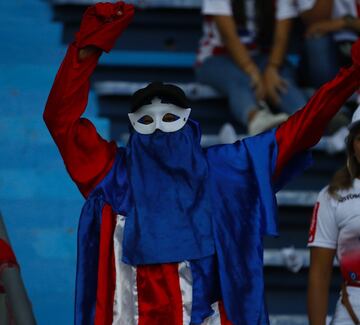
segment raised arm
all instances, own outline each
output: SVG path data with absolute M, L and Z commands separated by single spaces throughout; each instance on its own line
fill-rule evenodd
M 133 6 L 119 2 L 114 4 L 108 3 L 100 3 L 88 8 L 84 15 L 79 31 L 74 42 L 70 45 L 53 84 L 46 106 L 43 117 L 46 124 L 54 140 L 58 147 L 70 175 L 84 196 L 88 195 L 95 185 L 102 179 L 112 166 L 116 151 L 116 144 L 105 141 L 97 132 L 93 124 L 88 120 L 81 117 L 87 105 L 90 85 L 90 78 L 96 66 L 102 51 L 110 52 L 117 38 L 129 23 L 134 13 Z
M 332 118 L 339 110 L 345 102 L 360 86 L 360 39 L 353 46 L 352 50 L 353 66 L 341 69 L 337 76 L 332 80 L 323 85 L 312 97 L 304 107 L 293 115 L 276 130 L 276 138 L 278 145 L 278 154 L 276 167 L 274 175 L 275 179 L 279 174 L 284 166 L 294 155 L 315 145 L 320 139 L 324 132 L 327 125 Z

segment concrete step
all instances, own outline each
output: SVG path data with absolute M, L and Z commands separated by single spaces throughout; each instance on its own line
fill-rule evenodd
M 150 8 L 154 7 L 157 8 L 161 7 L 178 8 L 200 8 L 201 4 L 201 0 L 144 0 L 130 0 L 126 2 L 133 4 L 142 8 Z M 48 1 L 54 5 L 68 5 L 72 6 L 79 5 L 88 6 L 93 4 L 98 1 L 92 0 L 50 0 Z
M 51 12 L 51 8 L 48 4 L 44 3 L 46 1 L 32 0 L 19 0 L 15 1 L 4 1 L 0 2 L 0 15 L 2 19 L 17 19 L 23 21 L 39 21 L 39 19 L 48 19 Z M 42 27 L 46 29 L 49 24 L 43 24 Z
M 63 169 L 64 167 L 63 161 L 57 148 L 54 143 L 42 143 L 38 144 L 25 141 L 18 141 L 17 145 L 13 145 L 0 149 L 0 155 L 3 157 L 0 161 L 0 170 L 3 169 L 13 168 L 18 169 L 24 168 L 37 169 L 49 169 L 53 170 L 58 169 Z
M 160 51 L 165 53 L 193 51 L 198 47 L 199 41 L 202 35 L 202 17 L 199 9 L 181 8 L 143 8 L 137 11 L 131 23 L 127 29 L 116 43 L 114 48 L 124 50 L 139 50 L 150 49 Z M 54 6 L 54 19 L 59 22 L 63 22 L 63 29 L 62 40 L 63 44 L 69 44 L 74 38 L 75 34 L 79 28 L 82 15 L 86 8 L 79 6 Z
M 267 307 L 270 315 L 274 314 L 274 315 L 287 313 L 288 317 L 282 324 L 291 325 L 299 323 L 285 322 L 291 320 L 290 314 L 295 316 L 300 314 L 305 315 L 307 314 L 307 294 L 305 289 L 301 292 L 296 291 L 290 288 L 285 288 L 276 292 L 269 293 L 269 289 L 265 287 L 265 294 Z M 336 304 L 339 298 L 340 286 L 340 282 L 339 285 L 338 290 L 333 292 L 331 290 L 329 294 L 328 307 L 328 314 L 331 315 L 334 313 Z M 310 323 L 306 322 L 300 324 L 308 325 Z M 272 325 L 274 324 L 271 322 L 269 323 Z M 329 321 L 331 318 L 329 315 Z M 306 319 L 304 316 L 304 320 Z
M 290 271 L 283 268 L 275 267 L 266 267 L 264 270 L 266 298 L 268 309 L 270 314 L 282 314 L 286 311 L 287 314 L 306 314 L 307 310 L 306 305 L 307 297 L 308 269 L 301 269 L 298 273 L 293 273 Z M 337 300 L 338 300 L 342 279 L 339 268 L 335 267 L 333 270 L 329 293 L 329 313 L 333 314 Z
M 123 80 L 135 82 L 146 83 L 158 80 L 165 82 L 192 82 L 195 78 L 194 70 L 195 58 L 195 53 L 190 52 L 178 53 L 165 53 L 158 51 L 152 51 L 151 47 L 141 51 L 124 51 L 116 50 L 102 56 L 93 78 L 93 82 L 102 81 L 110 81 L 108 80 L 119 81 Z
M 180 68 L 184 69 L 185 68 L 192 69 L 195 63 L 196 58 L 194 52 L 175 53 L 165 53 L 153 50 L 143 50 L 139 51 L 123 50 L 115 50 L 101 56 L 100 63 L 101 66 L 133 67 L 150 68 Z
M 7 145 L 8 147 L 12 146 L 16 152 L 16 147 L 19 143 L 27 145 L 36 144 L 45 144 L 54 143 L 43 120 L 42 115 L 35 116 L 3 117 L 0 121 L 0 145 Z M 108 138 L 109 123 L 106 119 L 90 117 L 92 122 L 96 127 L 98 131 L 104 138 Z M 0 147 L 0 153 L 5 149 Z
M 8 229 L 12 233 L 21 230 L 39 227 L 39 229 L 46 228 L 63 228 L 70 232 L 76 232 L 81 209 L 85 201 L 78 193 L 72 197 L 67 199 L 62 199 L 61 197 L 44 199 L 40 197 L 21 198 L 15 197 L 16 198 L 0 199 L 0 208 Z
M 40 198 L 44 200 L 51 199 L 71 200 L 76 199 L 80 199 L 81 195 L 75 185 L 67 174 L 65 168 L 61 169 L 48 170 L 38 169 L 0 169 L 0 200 L 2 201 L 19 199 L 23 200 L 38 199 Z
M 271 325 L 308 325 L 308 319 L 306 315 L 270 315 L 270 321 Z M 328 317 L 327 324 L 330 322 L 330 317 Z
M 55 65 L 41 65 L 41 63 L 15 63 L 12 58 L 8 64 L 0 63 L 0 113 L 3 118 L 12 117 L 17 118 L 20 122 L 23 117 L 42 120 L 42 115 L 50 89 L 56 73 L 57 66 L 62 61 Z M 3 132 L 1 128 L 0 132 Z
M 308 325 L 308 320 L 307 315 L 303 314 L 298 314 L 300 315 L 270 315 L 270 321 L 271 325 Z M 328 316 L 326 320 L 326 325 L 329 325 L 331 320 L 331 316 Z
M 147 86 L 149 84 L 146 82 L 140 82 L 118 81 L 105 81 L 101 82 L 94 83 L 94 89 L 99 96 L 130 96 L 136 91 Z M 209 99 L 222 98 L 224 97 L 219 92 L 212 88 L 212 87 L 195 82 L 183 83 L 180 82 L 175 84 L 182 89 L 185 93 L 188 98 L 193 101 Z
M 70 232 L 66 229 L 53 227 L 49 229 L 42 228 L 38 225 L 18 231 L 9 231 L 11 241 L 20 266 L 21 272 L 38 324 L 71 324 L 73 320 L 74 288 L 76 261 L 76 232 Z M 55 319 L 53 315 L 57 315 Z
M 41 1 L 27 3 L 23 0 L 15 1 L 12 6 L 5 6 L 6 2 L 1 2 L 0 7 L 0 18 L 2 22 L 0 26 L 0 35 L 4 48 L 2 52 L 1 59 L 2 64 L 13 62 L 22 63 L 53 64 L 58 59 L 61 37 L 61 26 L 54 24 L 46 24 L 51 14 L 46 4 L 41 4 Z
M 195 74 L 192 67 L 177 67 L 175 63 L 170 67 L 168 66 L 158 67 L 149 65 L 145 66 L 128 66 L 119 64 L 115 61 L 113 65 L 104 65 L 100 64 L 95 71 L 93 78 L 92 77 L 93 82 L 113 80 L 117 81 L 124 80 L 136 82 L 142 82 L 161 81 L 170 83 L 183 82 L 191 82 L 195 80 Z
M 10 71 L 12 66 L 8 66 L 1 71 L 5 73 L 0 74 L 0 101 L 7 104 L 0 104 L 0 113 L 3 119 L 17 119 L 20 127 L 23 120 L 25 122 L 32 121 L 42 121 L 42 116 L 50 90 L 54 80 L 58 66 L 53 65 L 52 67 L 46 66 L 38 66 L 37 71 L 34 65 L 27 66 L 19 65 L 19 67 L 14 67 L 14 75 Z M 107 130 L 106 122 L 98 119 L 97 102 L 96 94 L 92 91 L 90 91 L 87 109 L 84 116 L 90 118 L 96 122 L 103 131 Z M 21 78 L 21 73 L 24 73 L 24 78 Z M 5 132 L 0 127 L 0 133 Z M 4 65 L 0 64 L 0 71 Z M 34 80 L 34 74 L 36 74 L 36 78 Z

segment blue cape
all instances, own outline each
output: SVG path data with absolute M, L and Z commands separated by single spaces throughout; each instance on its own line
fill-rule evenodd
M 183 128 L 175 132 L 167 133 L 157 130 L 154 134 L 144 135 L 133 131 L 126 147 L 126 169 L 130 186 L 131 200 L 126 216 L 123 245 L 123 262 L 133 265 L 167 263 L 200 258 L 214 254 L 214 242 L 212 234 L 211 217 L 212 212 L 211 191 L 208 163 L 200 143 L 201 134 L 199 125 L 190 119 Z M 117 211 L 118 207 L 112 205 Z
M 193 299 L 192 322 L 197 324 L 212 313 L 210 306 L 212 302 L 222 298 L 228 319 L 235 325 L 252 324 L 268 324 L 268 318 L 264 301 L 263 258 L 263 235 L 277 236 L 278 232 L 277 221 L 277 209 L 275 193 L 295 175 L 309 166 L 311 157 L 307 154 L 299 155 L 285 168 L 275 185 L 272 180 L 277 156 L 277 146 L 274 129 L 257 136 L 248 138 L 230 145 L 219 145 L 202 150 L 208 165 L 208 183 L 211 200 L 211 220 L 212 234 L 215 247 L 215 254 L 197 259 L 192 259 L 191 254 L 181 256 L 181 261 L 190 259 L 193 276 Z M 76 324 L 90 324 L 85 319 L 91 319 L 95 309 L 96 298 L 98 251 L 102 207 L 105 202 L 111 205 L 114 211 L 126 216 L 131 209 L 132 197 L 126 166 L 127 162 L 125 149 L 120 148 L 113 168 L 92 193 L 85 204 L 80 220 L 78 239 L 78 260 L 76 294 Z M 168 247 L 162 247 L 165 252 Z

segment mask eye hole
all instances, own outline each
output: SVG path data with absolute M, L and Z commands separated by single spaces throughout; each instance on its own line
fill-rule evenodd
M 146 125 L 153 123 L 154 121 L 152 117 L 148 115 L 143 116 L 141 119 L 138 120 L 139 123 Z
M 179 117 L 171 113 L 168 113 L 164 115 L 162 119 L 163 122 L 173 122 L 179 119 Z

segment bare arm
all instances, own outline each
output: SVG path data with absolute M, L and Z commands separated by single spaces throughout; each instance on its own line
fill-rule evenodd
M 308 282 L 308 289 L 307 302 L 308 314 L 310 325 L 325 325 L 328 306 L 328 297 L 334 258 L 336 250 L 332 249 L 313 247 L 310 250 L 310 266 Z
M 301 14 L 301 17 L 305 24 L 306 25 L 310 25 L 318 21 L 330 19 L 332 13 L 333 1 L 334 0 L 316 0 L 314 6 L 310 9 L 306 11 Z
M 230 56 L 238 67 L 250 76 L 253 87 L 254 87 L 255 93 L 258 99 L 264 99 L 264 88 L 262 84 L 261 75 L 260 71 L 255 63 L 252 59 L 245 45 L 241 43 L 238 35 L 235 21 L 232 16 L 214 16 L 214 20 L 218 28 L 224 44 L 229 53 Z
M 266 68 L 265 69 L 263 78 L 265 87 L 266 95 L 270 100 L 275 105 L 279 103 L 280 99 L 279 93 L 286 91 L 287 85 L 285 80 L 281 78 L 279 73 L 279 69 L 283 63 L 287 52 L 288 44 L 289 37 L 291 30 L 293 24 L 292 19 L 286 19 L 282 20 L 277 20 L 275 27 L 275 33 L 273 43 Z
M 309 37 L 315 36 L 319 36 L 344 29 L 352 30 L 357 33 L 360 33 L 360 19 L 354 18 L 350 18 L 342 17 L 344 18 L 331 19 L 319 21 L 312 24 L 307 28 L 306 32 L 306 36 Z

